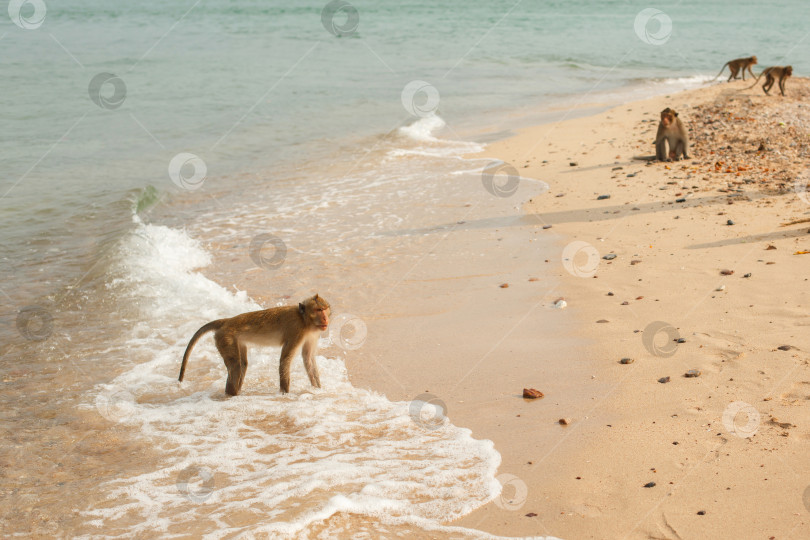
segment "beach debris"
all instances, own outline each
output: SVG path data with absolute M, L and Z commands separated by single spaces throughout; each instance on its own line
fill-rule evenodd
M 726 269 L 722 270 L 721 270 L 720 274 L 723 275 L 732 275 L 734 274 L 734 270 Z
M 509 286 L 509 284 L 508 283 L 504 283 L 500 285 L 500 288 L 508 288 Z
M 639 172 L 635 172 L 627 174 L 627 177 L 630 178 L 635 177 L 638 173 Z
M 560 418 L 557 422 L 561 425 L 568 425 L 573 421 L 569 418 Z
M 536 399 L 543 398 L 544 394 L 540 391 L 532 388 L 523 388 L 523 398 L 528 399 Z
M 565 196 L 565 193 L 560 193 L 556 195 L 554 196 L 558 198 Z
M 569 166 L 573 167 L 578 166 L 578 162 L 571 162 L 570 161 Z
M 629 302 L 628 301 L 624 301 L 620 304 L 623 305 L 629 305 Z
M 609 194 L 602 194 L 604 195 L 599 195 L 597 198 L 597 200 L 603 200 L 610 199 L 611 195 Z
M 684 338 L 681 337 L 674 340 L 675 341 L 678 343 L 684 343 L 686 342 L 685 338 Z
M 636 297 L 636 300 L 641 300 L 645 297 L 643 296 L 640 296 Z
M 559 298 L 553 302 L 553 307 L 559 309 L 563 309 L 567 307 L 567 303 L 564 298 Z
M 530 512 L 525 515 L 527 517 L 535 517 L 539 514 L 537 514 L 533 512 Z
M 809 254 L 810 254 L 810 251 L 806 250 L 799 250 L 794 253 L 794 255 Z
M 721 285 L 714 290 L 719 291 L 723 291 L 727 288 L 726 287 L 725 285 Z
M 679 203 L 684 203 L 686 202 L 686 198 L 682 197 L 683 198 L 679 198 L 674 202 Z
M 743 278 L 750 278 L 752 275 L 752 273 L 747 273 L 743 275 Z
M 616 258 L 617 256 L 616 254 L 610 253 L 605 255 L 602 258 L 605 260 L 612 260 Z
M 609 321 L 605 319 L 601 319 L 596 321 L 598 323 L 608 323 Z
M 697 515 L 701 515 L 701 516 L 706 514 L 706 511 L 704 510 L 702 510 L 697 512 Z
M 614 293 L 613 292 L 609 292 L 608 291 L 607 296 L 614 296 Z
M 671 379 L 670 376 L 666 376 L 658 379 L 658 382 L 664 384 L 670 382 Z
M 530 282 L 534 282 L 539 281 L 539 278 L 535 277 L 531 277 L 527 280 Z
M 792 349 L 792 346 L 788 345 L 781 345 L 783 346 L 779 346 L 778 349 L 783 351 L 787 351 Z
M 618 170 L 622 170 L 624 168 L 621 166 L 618 166 L 614 167 L 610 170 L 614 171 Z
M 634 360 L 633 358 L 622 358 L 620 361 L 621 364 L 626 365 L 631 364 L 635 361 Z
M 630 264 L 633 265 L 635 265 L 640 263 L 643 261 L 636 259 L 632 260 L 631 260 Z
M 773 245 L 768 245 L 766 248 L 766 250 L 776 250 L 777 248 Z
M 727 224 L 728 226 L 732 226 L 736 224 L 735 223 L 733 220 L 729 219 L 728 221 L 727 219 Z
M 784 429 L 788 429 L 793 427 L 797 427 L 793 424 L 788 422 L 780 422 L 776 417 L 772 416 L 771 417 L 768 423 L 770 423 Z
M 684 375 L 684 377 L 689 378 L 695 378 L 700 376 L 702 372 L 696 369 L 692 369 L 687 371 Z
M 647 483 L 642 487 L 646 488 L 650 488 L 655 487 L 656 483 L 652 481 Z
M 541 228 L 545 230 L 548 229 L 552 228 L 552 225 L 548 224 L 550 225 L 545 225 Z

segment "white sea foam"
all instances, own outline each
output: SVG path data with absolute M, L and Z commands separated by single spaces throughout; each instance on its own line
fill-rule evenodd
M 107 503 L 89 511 L 89 519 L 105 537 L 137 537 L 195 531 L 208 539 L 243 535 L 282 538 L 332 537 L 361 528 L 377 538 L 382 530 L 434 531 L 441 537 L 468 538 L 491 537 L 482 532 L 440 525 L 463 515 L 497 496 L 501 488 L 495 476 L 501 458 L 491 441 L 473 439 L 469 430 L 456 427 L 442 414 L 437 425 L 423 423 L 414 412 L 414 403 L 392 402 L 380 394 L 351 386 L 337 349 L 324 342 L 325 355 L 318 357 L 324 389 L 311 389 L 300 362 L 294 363 L 291 394 L 280 395 L 276 375 L 278 349 L 252 349 L 244 393 L 235 398 L 223 398 L 225 371 L 209 337 L 198 342 L 181 385 L 175 381 L 187 339 L 205 321 L 259 308 L 244 292 L 231 293 L 194 270 L 210 262 L 210 256 L 183 231 L 136 221 L 134 232 L 121 243 L 110 287 L 122 302 L 138 303 L 143 323 L 135 325 L 127 346 L 134 356 L 147 358 L 105 385 L 99 385 L 93 405 L 108 418 L 137 428 L 163 458 L 153 471 L 122 473 L 116 480 L 99 487 L 108 495 Z
M 434 134 L 447 126 L 446 122 L 437 115 L 433 114 L 420 118 L 411 124 L 398 128 L 397 132 L 408 144 L 402 147 L 396 148 L 388 152 L 389 156 L 395 157 L 408 156 L 422 156 L 442 158 L 447 157 L 457 157 L 463 154 L 479 152 L 483 150 L 484 146 L 478 143 L 448 139 L 436 137 Z M 414 147 L 413 142 L 419 143 Z

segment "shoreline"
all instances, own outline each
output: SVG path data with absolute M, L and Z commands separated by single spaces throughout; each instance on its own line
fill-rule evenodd
M 810 298 L 805 259 L 792 253 L 810 249 L 806 224 L 780 229 L 779 224 L 810 215 L 810 202 L 802 204 L 796 193 L 774 194 L 775 184 L 785 188 L 784 179 L 740 181 L 730 189 L 724 176 L 704 172 L 713 156 L 695 154 L 715 142 L 699 129 L 696 105 L 733 106 L 729 99 L 752 102 L 751 129 L 769 129 L 799 107 L 810 86 L 805 78 L 789 83 L 787 97 L 765 96 L 758 87 L 733 95 L 751 82 L 721 84 L 619 105 L 596 115 L 523 129 L 513 137 L 490 144 L 485 153 L 513 164 L 523 175 L 549 182 L 551 191 L 526 204 L 524 214 L 554 228 L 541 233 L 558 235 L 558 258 L 552 268 L 577 325 L 573 332 L 589 336 L 580 353 L 588 365 L 567 377 L 585 388 L 588 414 L 564 413 L 556 405 L 562 389 L 552 380 L 527 377 L 514 385 L 534 386 L 547 395 L 540 401 L 503 400 L 500 415 L 513 417 L 511 429 L 494 429 L 478 415 L 450 418 L 479 437 L 491 439 L 504 460 L 498 474 L 509 473 L 527 488 L 526 500 L 512 511 L 491 503 L 452 523 L 503 535 L 552 535 L 564 538 L 728 538 L 755 537 L 800 538 L 810 532 L 810 508 L 805 508 L 803 492 L 810 483 L 810 467 L 801 457 L 810 451 L 810 376 L 806 311 Z M 651 153 L 658 111 L 668 106 L 675 108 L 694 130 L 691 161 L 649 165 L 629 159 L 634 155 Z M 564 270 L 562 250 L 576 240 L 597 251 L 600 261 L 591 278 L 587 253 L 572 261 L 575 273 Z M 667 336 L 649 339 L 658 320 L 686 340 L 670 353 Z M 747 147 L 738 139 L 733 147 L 743 160 Z M 572 416 L 571 426 L 555 425 L 557 418 Z M 692 368 L 702 371 L 698 378 L 683 377 Z M 624 356 L 635 360 L 629 366 L 618 363 Z M 617 255 L 611 262 L 600 258 L 609 252 Z M 755 173 L 741 166 L 741 178 Z M 724 269 L 736 270 L 730 277 L 719 274 Z M 520 372 L 503 375 L 522 380 Z M 805 153 L 808 141 L 798 140 Z

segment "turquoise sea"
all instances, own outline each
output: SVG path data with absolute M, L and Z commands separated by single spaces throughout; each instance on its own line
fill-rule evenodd
M 192 392 L 170 390 L 176 356 L 200 321 L 268 305 L 233 287 L 229 276 L 288 259 L 310 272 L 271 280 L 272 301 L 312 291 L 312 281 L 328 287 L 330 276 L 370 283 L 369 300 L 398 278 L 376 269 L 380 261 L 411 257 L 422 249 L 418 231 L 447 217 L 444 205 L 490 195 L 454 178 L 479 177 L 482 165 L 459 157 L 519 128 L 546 119 L 552 107 L 560 118 L 579 104 L 620 102 L 705 84 L 728 59 L 757 54 L 761 65 L 792 64 L 798 77 L 810 71 L 810 5 L 806 0 L 641 2 L 628 0 L 311 1 L 189 0 L 118 2 L 95 0 L 11 0 L 0 18 L 0 152 L 3 172 L 0 182 L 0 323 L 1 426 L 8 442 L 2 457 L 26 473 L 0 494 L 4 530 L 23 534 L 46 522 L 44 533 L 93 537 L 102 526 L 110 536 L 158 537 L 169 531 L 218 529 L 223 534 L 317 537 L 362 526 L 372 538 L 383 527 L 475 538 L 478 533 L 435 528 L 498 496 L 498 450 L 451 424 L 439 433 L 406 426 L 408 406 L 350 386 L 341 360 L 326 352 L 326 367 L 349 398 L 323 393 L 302 404 L 275 396 L 272 377 L 239 407 L 213 398 L 223 376 L 211 348 L 209 372 Z M 359 465 L 343 479 L 325 479 L 342 461 L 325 450 L 370 437 L 341 438 L 348 426 L 374 425 L 384 444 L 358 453 L 365 462 L 388 454 L 390 463 L 378 464 L 383 480 Z M 213 492 L 222 508 L 251 508 L 249 519 L 209 514 L 179 478 L 194 466 L 198 500 Z M 257 432 L 243 448 L 218 421 L 229 417 L 247 432 L 270 410 L 289 419 Z M 241 467 L 217 469 L 218 462 L 253 463 L 264 458 L 278 476 L 258 480 Z M 315 424 L 308 407 L 325 415 L 340 411 L 336 429 Z M 423 474 L 445 478 L 430 489 L 415 488 Z M 252 488 L 240 496 L 221 487 L 238 481 Z M 119 452 L 107 461 L 93 453 L 113 444 Z M 274 255 L 255 247 L 258 237 L 276 246 Z M 116 438 L 104 442 L 98 434 L 116 425 Z M 192 422 L 206 443 L 183 430 Z M 115 467 L 100 475 L 89 465 Z M 295 452 L 292 445 L 312 445 L 308 452 Z M 92 452 L 75 441 L 94 440 Z M 294 496 L 276 486 L 293 485 Z

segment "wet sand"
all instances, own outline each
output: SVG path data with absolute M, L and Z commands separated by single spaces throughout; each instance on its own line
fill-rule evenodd
M 578 346 L 551 349 L 529 331 L 505 335 L 487 361 L 492 371 L 473 374 L 489 386 L 490 394 L 469 393 L 450 412 L 455 423 L 471 428 L 475 436 L 493 439 L 504 460 L 499 472 L 514 475 L 502 494 L 514 504 L 491 503 L 454 523 L 506 535 L 545 534 L 568 538 L 806 538 L 810 533 L 810 376 L 810 253 L 810 224 L 780 225 L 810 217 L 808 140 L 810 81 L 796 78 L 788 83 L 788 96 L 765 96 L 759 88 L 743 90 L 751 81 L 724 84 L 622 105 L 594 116 L 521 130 L 517 136 L 490 145 L 485 152 L 514 165 L 521 175 L 546 180 L 552 189 L 523 208 L 539 233 L 555 239 L 557 251 L 545 270 L 561 282 L 550 296 L 564 297 L 569 308 L 558 312 L 561 321 L 576 320 L 558 330 L 577 339 Z M 692 131 L 692 159 L 670 164 L 633 161 L 633 155 L 652 155 L 659 110 L 674 107 Z M 522 387 L 535 387 L 546 394 L 536 402 L 519 398 Z M 521 306 L 527 310 L 539 299 L 525 294 Z M 444 366 L 465 361 L 449 353 Z M 568 427 L 557 423 L 562 416 L 573 419 Z M 506 298 L 516 290 L 493 290 Z M 699 370 L 700 377 L 685 377 L 688 370 Z

